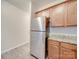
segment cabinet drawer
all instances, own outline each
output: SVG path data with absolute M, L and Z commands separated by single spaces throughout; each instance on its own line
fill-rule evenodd
M 63 47 L 69 49 L 76 50 L 77 48 L 78 47 L 74 44 L 62 43 L 61 42 L 61 47 Z
M 48 44 L 53 45 L 59 46 L 59 42 L 57 41 L 52 40 L 48 40 Z

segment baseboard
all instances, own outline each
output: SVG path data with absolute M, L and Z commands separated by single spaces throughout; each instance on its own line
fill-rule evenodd
M 3 51 L 1 51 L 1 55 L 14 49 L 24 45 L 27 44 L 29 44 L 29 42 L 26 42 L 19 44 L 14 47 L 7 49 Z

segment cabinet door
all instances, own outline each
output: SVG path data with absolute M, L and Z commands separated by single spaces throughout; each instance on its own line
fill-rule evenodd
M 59 46 L 55 45 L 57 44 L 53 45 L 52 43 L 54 42 L 52 41 L 53 42 L 48 42 L 48 59 L 59 59 Z
M 58 46 L 48 45 L 48 59 L 59 59 L 59 47 Z
M 69 1 L 68 4 L 68 13 L 67 20 L 67 24 L 68 26 L 73 25 L 77 25 L 77 2 L 75 1 Z
M 61 51 L 60 55 L 60 59 L 76 59 L 76 51 L 70 50 L 71 49 L 61 47 L 60 50 Z
M 56 6 L 55 6 L 51 8 L 50 9 L 49 11 L 51 24 L 49 25 L 54 26 L 64 26 L 64 12 L 65 4 L 61 4 Z

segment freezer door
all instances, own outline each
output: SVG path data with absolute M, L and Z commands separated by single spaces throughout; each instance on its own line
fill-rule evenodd
M 31 54 L 40 59 L 45 59 L 45 32 L 32 32 L 31 35 Z
M 46 21 L 45 17 L 37 17 L 36 19 L 32 20 L 31 24 L 32 22 L 31 26 L 31 30 L 44 31 L 46 31 Z

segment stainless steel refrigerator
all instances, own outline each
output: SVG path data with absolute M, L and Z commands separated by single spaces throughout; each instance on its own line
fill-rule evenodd
M 32 20 L 31 25 L 31 53 L 33 56 L 38 58 L 39 59 L 45 59 L 45 45 L 46 31 L 46 21 L 45 17 L 37 17 L 37 18 Z

